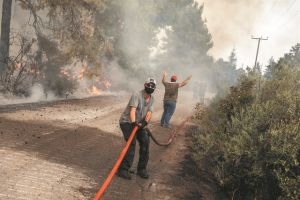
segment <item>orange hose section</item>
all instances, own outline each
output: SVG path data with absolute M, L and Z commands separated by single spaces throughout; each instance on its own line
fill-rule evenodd
M 101 199 L 102 196 L 109 185 L 112 179 L 119 167 L 128 150 L 129 147 L 138 129 L 138 126 L 135 126 L 126 144 L 114 166 L 110 172 L 108 176 L 98 192 L 96 194 L 94 198 L 94 200 L 98 200 Z
M 178 128 L 173 131 L 173 133 L 169 138 L 167 144 L 169 145 L 173 140 L 176 136 L 177 133 L 184 127 L 186 123 L 190 118 L 191 117 L 187 117 L 179 126 Z

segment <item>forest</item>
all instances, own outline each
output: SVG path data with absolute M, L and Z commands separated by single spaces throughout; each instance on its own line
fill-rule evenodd
M 205 19 L 202 17 L 204 6 L 196 3 L 192 0 L 170 1 L 164 0 L 160 1 L 154 0 L 149 1 L 117 0 L 108 1 L 104 0 L 65 0 L 61 1 L 49 0 L 16 0 L 15 3 L 20 17 L 18 26 L 14 26 L 11 19 L 11 12 L 12 0 L 3 0 L 1 32 L 1 93 L 22 96 L 30 96 L 32 86 L 36 84 L 41 85 L 45 93 L 50 92 L 57 96 L 71 95 L 79 88 L 87 88 L 91 92 L 99 90 L 114 89 L 122 89 L 126 85 L 131 89 L 135 84 L 130 85 L 124 84 L 124 80 L 129 79 L 132 73 L 136 75 L 132 82 L 140 82 L 147 75 L 160 76 L 162 69 L 177 73 L 182 77 L 193 72 L 197 78 L 206 81 L 212 91 L 221 90 L 235 83 L 239 75 L 243 73 L 242 69 L 237 69 L 235 51 L 226 59 L 215 59 L 207 53 L 213 47 L 213 40 L 206 25 Z M 86 79 L 85 84 L 81 85 L 82 79 Z

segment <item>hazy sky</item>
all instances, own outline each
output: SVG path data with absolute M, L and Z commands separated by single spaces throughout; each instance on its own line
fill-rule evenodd
M 200 4 L 204 3 L 204 18 L 206 18 L 208 27 L 213 37 L 214 42 L 214 46 L 210 53 L 215 57 L 222 57 L 227 58 L 233 48 L 235 48 L 237 52 L 239 67 L 253 66 L 254 63 L 257 45 L 257 40 L 252 40 L 251 36 L 259 37 L 261 36 L 270 38 L 269 40 L 261 42 L 260 50 L 258 60 L 263 64 L 267 64 L 270 57 L 277 59 L 285 53 L 294 45 L 300 42 L 300 0 L 197 0 Z

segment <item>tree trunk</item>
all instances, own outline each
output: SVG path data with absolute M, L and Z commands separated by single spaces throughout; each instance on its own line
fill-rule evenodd
M 12 0 L 3 0 L 2 9 L 2 14 L 1 31 L 0 50 L 0 72 L 5 69 L 5 65 L 7 64 L 7 58 L 9 55 L 9 38 L 10 32 L 11 14 L 12 4 Z

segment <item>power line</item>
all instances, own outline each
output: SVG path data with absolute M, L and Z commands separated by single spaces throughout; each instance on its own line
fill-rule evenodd
M 297 19 L 297 15 L 299 15 L 300 13 L 300 11 L 296 11 L 293 15 L 291 15 L 289 20 L 286 20 L 282 23 L 278 24 L 278 26 L 273 28 L 272 31 L 272 32 L 280 30 L 278 29 L 281 28 L 280 32 L 281 31 L 283 31 L 286 26 L 287 28 L 287 24 L 288 26 L 292 21 L 293 23 L 293 20 Z
M 273 30 L 279 28 L 282 23 L 282 21 L 286 21 L 287 19 L 286 15 L 290 10 L 294 4 L 295 4 L 297 0 L 292 0 L 294 1 L 291 1 L 288 5 L 286 9 L 277 16 L 275 22 L 273 18 L 271 25 L 272 23 L 272 26 L 270 26 L 271 30 L 269 31 L 273 32 Z
M 265 15 L 266 17 L 267 18 L 268 18 L 270 14 L 275 7 L 279 0 L 274 0 L 272 4 L 269 8 Z

